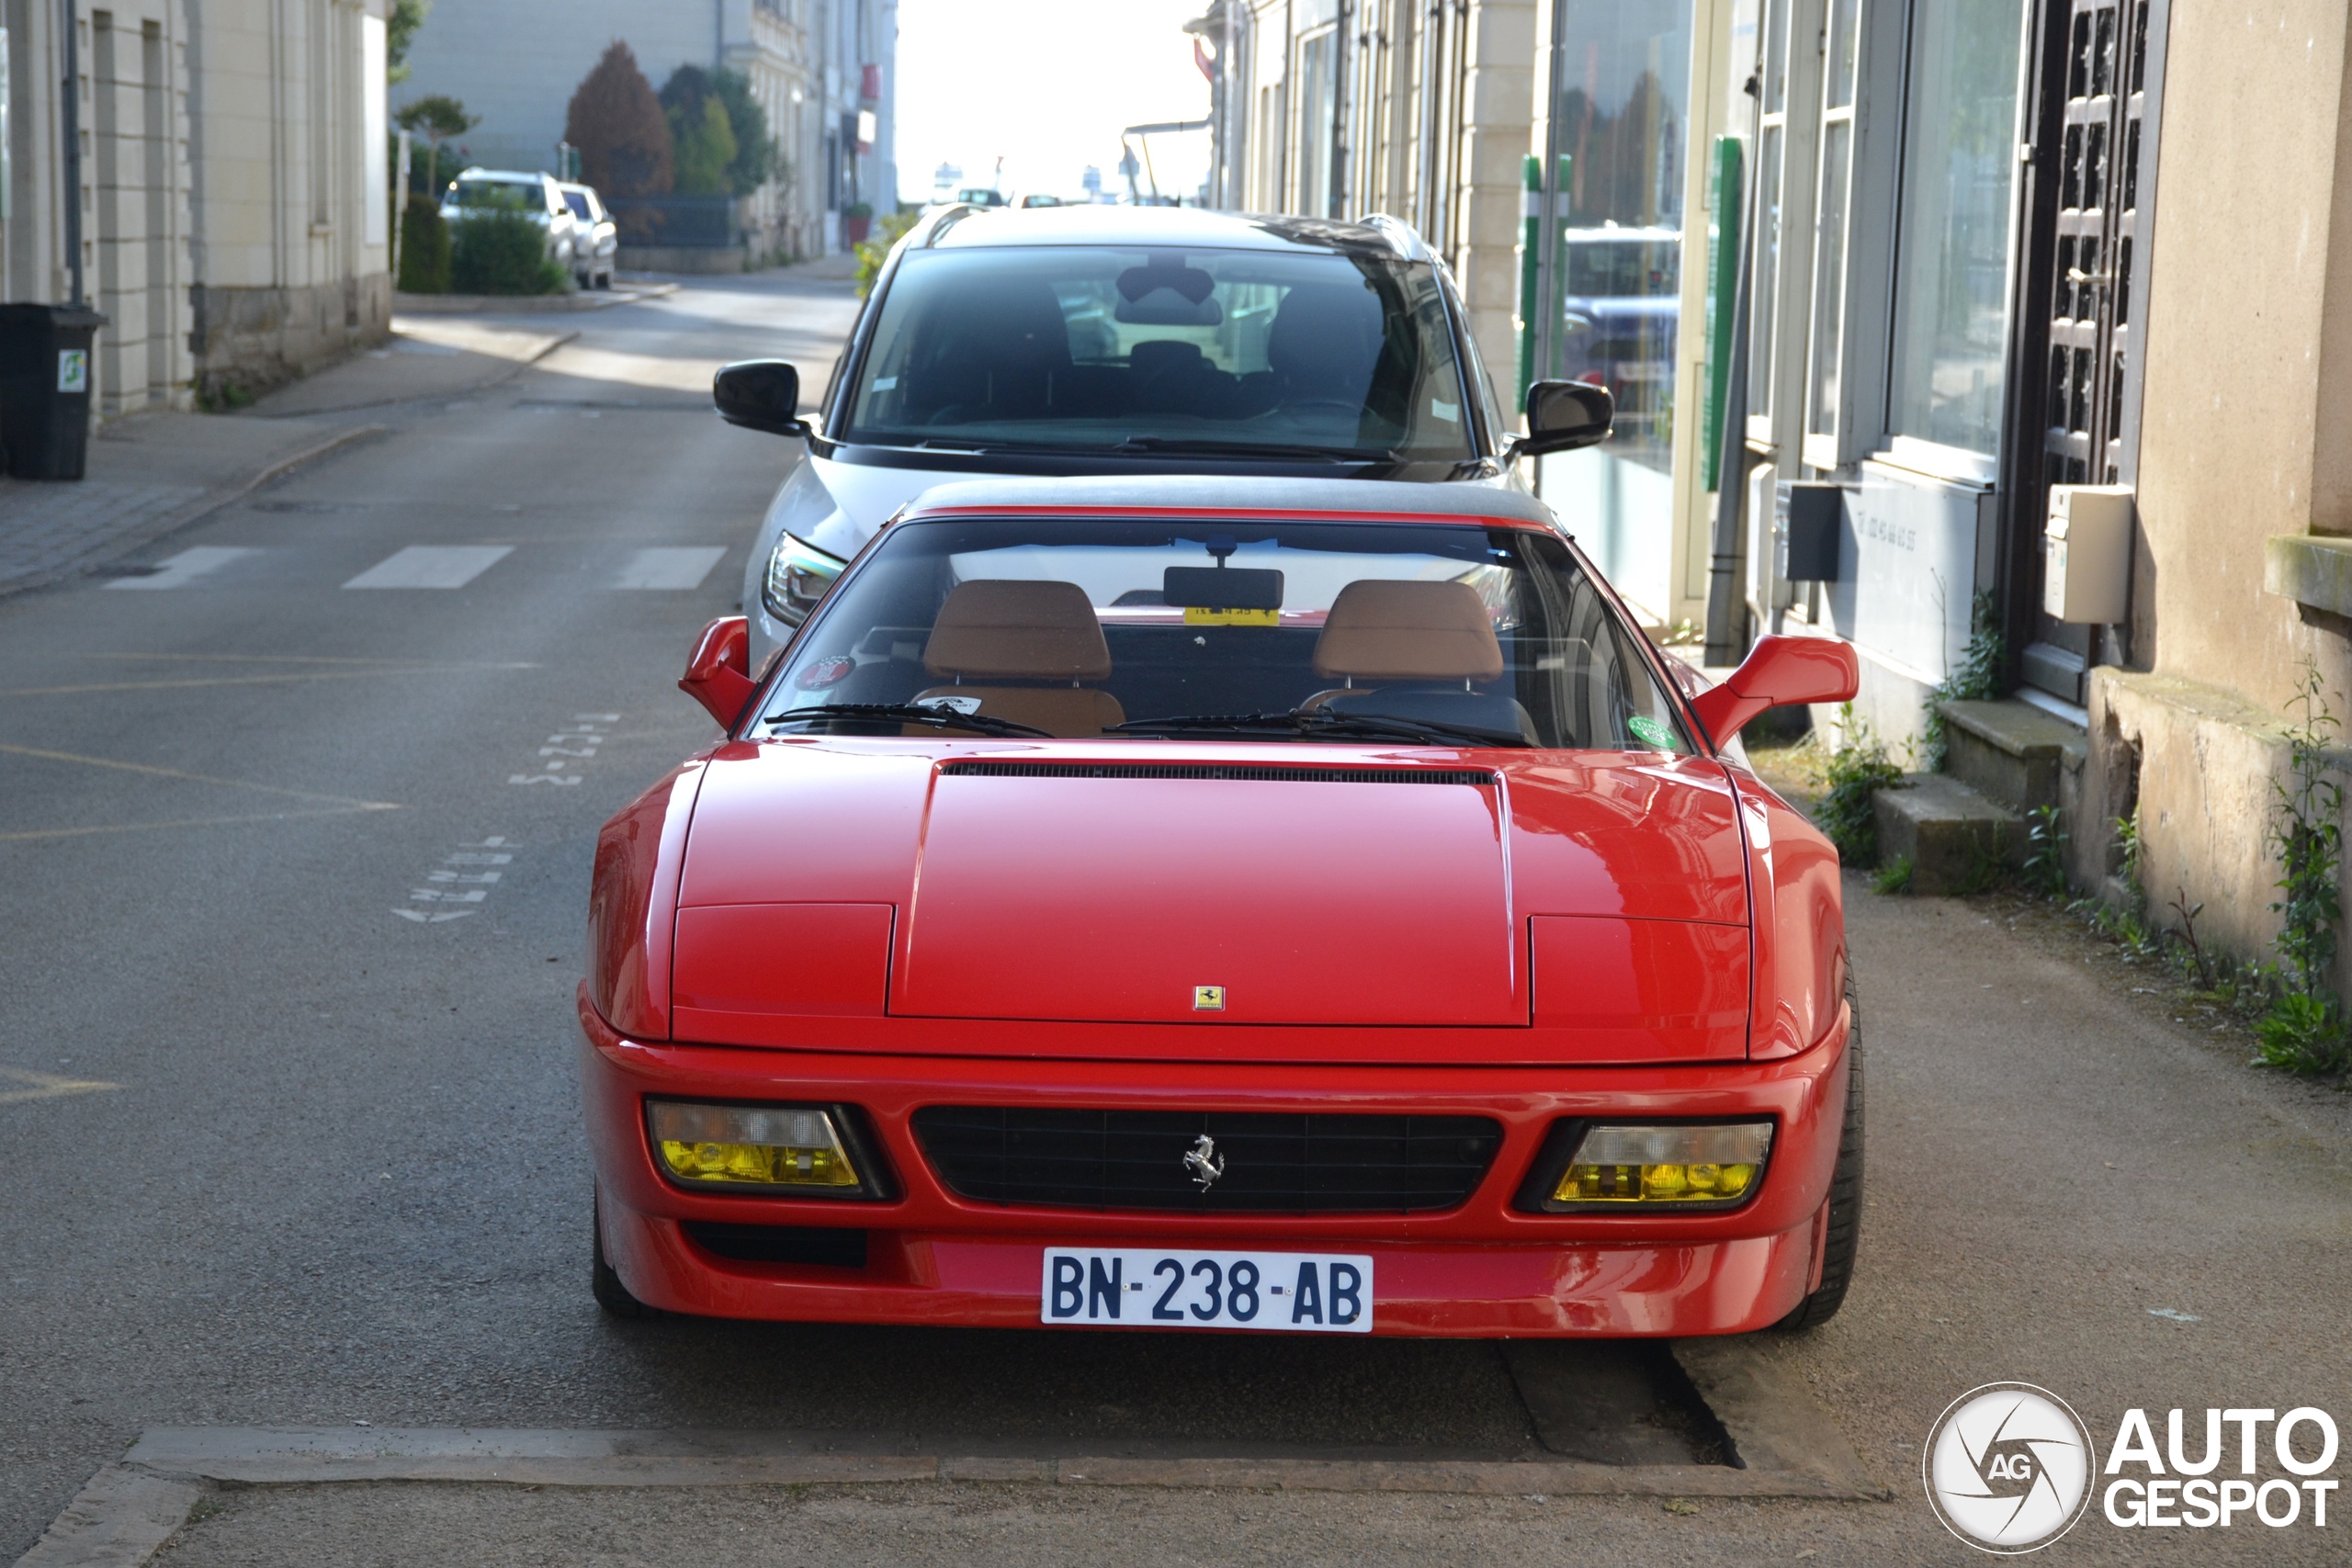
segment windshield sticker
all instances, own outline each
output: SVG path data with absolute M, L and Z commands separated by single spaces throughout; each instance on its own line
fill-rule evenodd
M 1627 728 L 1636 739 L 1658 750 L 1677 750 L 1676 738 L 1668 727 L 1648 716 L 1636 715 L 1627 718 Z
M 1183 624 L 1196 626 L 1215 625 L 1274 626 L 1280 625 L 1281 612 L 1275 609 L 1226 609 L 1199 606 L 1185 606 L 1183 613 Z
M 834 685 L 853 672 L 856 667 L 854 658 L 843 655 L 833 655 L 815 660 L 798 675 L 797 683 L 802 690 L 819 690 Z

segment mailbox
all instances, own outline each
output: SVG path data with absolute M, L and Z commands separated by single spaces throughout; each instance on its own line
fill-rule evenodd
M 1833 581 L 1838 579 L 1842 527 L 1844 488 L 1837 483 L 1781 480 L 1777 485 L 1776 508 L 1784 561 L 1782 575 L 1791 581 Z
M 2128 618 L 2133 491 L 2128 486 L 2053 485 L 2050 490 L 2045 535 L 2044 613 L 2054 620 L 2073 624 L 2113 625 Z

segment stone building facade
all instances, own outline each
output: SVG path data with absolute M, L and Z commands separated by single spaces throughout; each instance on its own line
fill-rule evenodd
M 328 362 L 389 331 L 383 0 L 74 0 L 82 288 L 107 319 L 94 353 L 94 405 L 101 417 L 246 395 Z M 0 224 L 0 288 L 9 300 L 59 302 L 71 295 L 74 269 L 66 246 L 62 6 L 41 0 L 0 0 L 8 56 L 8 202 Z

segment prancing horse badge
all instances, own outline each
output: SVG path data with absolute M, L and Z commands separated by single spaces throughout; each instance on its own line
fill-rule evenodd
M 1193 990 L 1193 1010 L 1225 1010 L 1225 988 L 1220 986 L 1195 986 Z

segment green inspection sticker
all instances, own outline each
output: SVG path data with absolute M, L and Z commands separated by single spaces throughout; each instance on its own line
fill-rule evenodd
M 1648 716 L 1636 715 L 1627 718 L 1627 728 L 1636 739 L 1658 750 L 1677 750 L 1676 737 L 1669 727 Z

